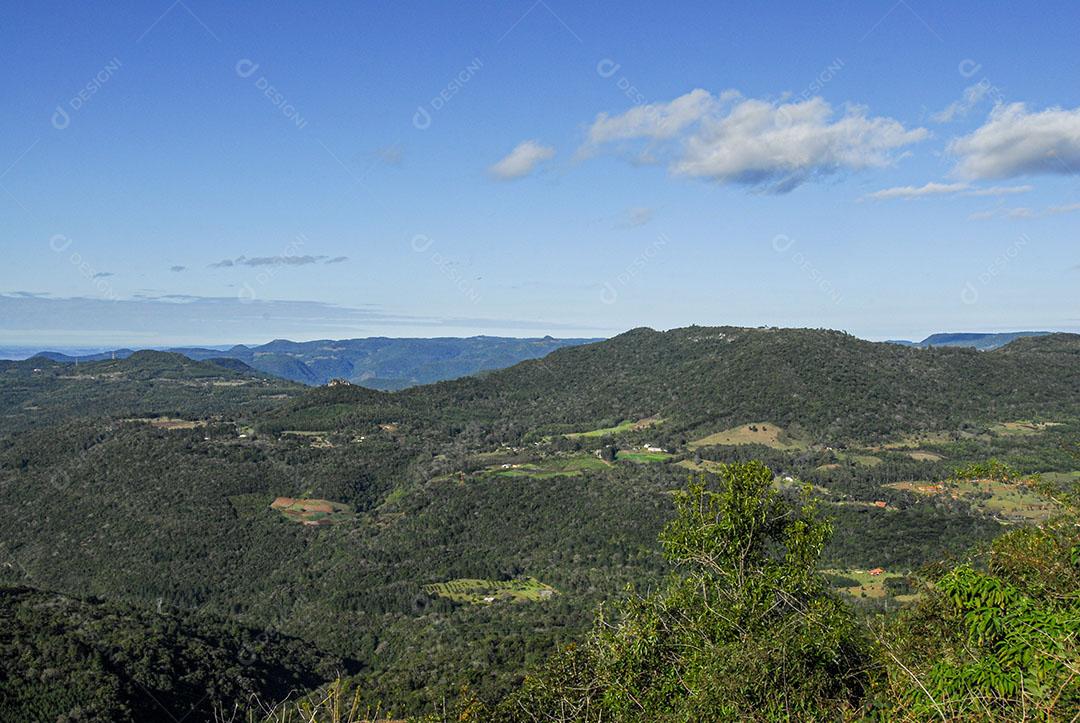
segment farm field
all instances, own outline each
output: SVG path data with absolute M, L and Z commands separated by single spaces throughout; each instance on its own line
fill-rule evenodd
M 320 526 L 336 524 L 353 519 L 353 510 L 351 506 L 323 499 L 307 498 L 277 497 L 271 504 L 271 508 L 277 510 L 289 520 L 309 526 Z
M 857 584 L 846 586 L 836 584 L 833 588 L 851 597 L 862 598 L 881 599 L 886 597 L 885 581 L 891 578 L 904 577 L 905 575 L 883 571 L 876 575 L 871 574 L 869 570 L 849 569 L 830 569 L 821 571 L 827 574 L 847 579 Z M 914 602 L 920 596 L 916 593 L 893 596 L 896 601 L 903 603 Z
M 281 432 L 282 439 L 292 437 L 307 440 L 313 448 L 332 448 L 334 445 L 328 440 L 323 432 L 295 430 L 286 430 Z
M 723 468 L 723 463 L 710 460 L 702 460 L 699 462 L 689 459 L 684 459 L 675 464 L 677 466 L 682 467 L 695 472 L 710 472 L 717 473 Z
M 919 450 L 922 446 L 947 444 L 954 441 L 953 433 L 947 432 L 936 432 L 934 433 L 929 433 L 905 436 L 898 440 L 886 443 L 878 447 L 872 449 L 880 451 L 891 450 Z
M 943 455 L 936 453 L 923 450 L 913 450 L 905 453 L 908 456 L 917 461 L 940 461 L 945 458 Z
M 740 445 L 759 444 L 781 450 L 801 450 L 809 448 L 807 443 L 791 436 L 781 427 L 768 422 L 757 422 L 727 429 L 690 442 L 688 446 L 693 449 L 705 446 L 722 445 Z
M 842 452 L 836 452 L 837 459 L 852 461 L 862 466 L 869 467 L 876 467 L 882 463 L 882 459 L 874 455 Z
M 519 477 L 548 478 L 560 476 L 572 476 L 580 474 L 584 471 L 605 469 L 609 467 L 608 463 L 591 454 L 584 454 L 570 457 L 554 457 L 530 463 L 512 464 L 508 466 L 500 465 L 488 469 L 497 475 L 504 477 Z
M 940 483 L 913 481 L 890 483 L 884 486 L 929 496 L 946 495 L 956 499 L 969 498 L 976 508 L 1007 521 L 1019 521 L 1038 522 L 1046 519 L 1056 511 L 1053 503 L 1040 495 L 1023 482 L 1003 482 L 987 480 L 951 481 Z
M 511 602 L 516 603 L 542 601 L 551 597 L 558 592 L 551 586 L 530 577 L 505 581 L 500 581 L 481 579 L 458 579 L 425 585 L 423 589 L 428 593 L 459 602 L 474 604 L 490 604 L 496 602 Z
M 670 459 L 674 456 L 665 452 L 654 452 L 642 450 L 631 450 L 629 451 L 619 451 L 616 457 L 617 461 L 627 461 L 637 463 L 646 463 L 663 462 Z
M 1038 422 L 1027 420 L 1017 420 L 1019 421 L 1005 422 L 995 424 L 990 427 L 990 431 L 997 435 L 1010 436 L 1031 436 L 1039 434 L 1052 427 L 1061 425 L 1057 422 Z
M 653 426 L 664 421 L 656 417 L 651 417 L 635 421 L 627 420 L 614 427 L 603 428 L 582 432 L 568 433 L 562 436 L 570 439 L 577 438 L 591 438 L 600 437 L 635 431 Z
M 1076 471 L 1066 472 L 1047 472 L 1042 474 L 1042 477 L 1049 482 L 1058 483 L 1058 484 L 1071 482 L 1080 481 L 1080 470 Z
M 165 417 L 159 417 L 155 418 L 134 418 L 123 421 L 146 423 L 155 428 L 160 429 L 192 429 L 206 426 L 206 422 L 202 420 L 188 420 Z

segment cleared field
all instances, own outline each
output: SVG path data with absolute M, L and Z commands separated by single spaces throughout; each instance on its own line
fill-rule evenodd
M 907 452 L 906 455 L 917 461 L 939 461 L 945 458 L 944 456 L 939 454 L 922 450 L 916 450 Z
M 352 506 L 323 499 L 307 498 L 278 497 L 271 503 L 270 507 L 280 512 L 289 520 L 309 526 L 322 526 L 336 524 L 351 520 L 353 516 Z
M 1051 427 L 1060 426 L 1060 423 L 1052 422 L 1036 422 L 1028 420 L 1019 420 L 1011 422 L 1003 422 L 995 424 L 990 427 L 990 431 L 998 435 L 1011 436 L 1033 436 L 1042 432 Z
M 581 432 L 570 433 L 563 435 L 567 438 L 591 438 L 600 437 L 635 431 L 653 426 L 662 422 L 661 418 L 653 417 L 635 421 L 629 420 L 623 422 L 616 426 Z
M 804 441 L 790 436 L 783 428 L 768 422 L 757 422 L 731 428 L 707 436 L 689 443 L 689 448 L 717 445 L 741 445 L 758 444 L 782 450 L 803 450 L 808 448 L 808 444 Z
M 610 466 L 604 461 L 593 455 L 586 454 L 572 457 L 556 457 L 528 463 L 495 466 L 488 469 L 497 475 L 505 477 L 521 477 L 548 478 L 560 476 L 572 476 L 580 474 L 585 471 L 606 469 Z
M 1054 504 L 1034 491 L 1031 486 L 1023 482 L 1002 482 L 988 480 L 934 482 L 911 481 L 890 483 L 885 486 L 927 496 L 942 495 L 955 499 L 968 498 L 976 508 L 1001 519 L 1015 522 L 1030 521 L 1035 522 L 1045 520 L 1057 510 Z
M 885 570 L 875 576 L 867 570 L 843 569 L 829 569 L 821 572 L 849 579 L 856 584 L 848 586 L 837 585 L 834 589 L 856 598 L 886 598 L 885 580 L 890 578 L 903 577 L 905 575 L 891 574 Z M 916 594 L 906 594 L 894 596 L 895 601 L 906 603 L 914 601 L 920 597 Z
M 632 451 L 619 451 L 616 457 L 617 461 L 627 461 L 637 463 L 648 463 L 663 462 L 671 459 L 673 455 L 663 452 L 656 452 L 631 450 Z
M 285 430 L 281 432 L 282 438 L 291 437 L 301 438 L 309 441 L 311 447 L 316 448 L 332 448 L 334 445 L 328 440 L 323 432 L 296 430 Z
M 882 464 L 882 459 L 874 455 L 842 452 L 837 452 L 836 457 L 842 460 L 849 460 L 859 465 L 866 467 L 874 467 Z
M 1042 474 L 1042 477 L 1049 482 L 1058 483 L 1066 483 L 1080 481 L 1080 471 L 1072 471 L 1070 472 L 1047 472 Z
M 162 429 L 192 429 L 206 426 L 206 422 L 201 420 L 187 420 L 164 417 L 156 418 L 134 418 L 123 421 L 146 423 L 155 428 Z
M 953 441 L 953 437 L 951 433 L 947 432 L 936 432 L 909 436 L 882 445 L 875 449 L 884 450 L 916 450 L 925 445 L 937 445 L 949 443 Z
M 680 460 L 676 465 L 693 471 L 702 472 L 709 472 L 718 473 L 723 467 L 722 463 L 709 460 L 701 460 L 699 463 L 692 460 Z
M 531 577 L 506 581 L 498 581 L 482 579 L 457 579 L 423 586 L 425 592 L 459 602 L 474 604 L 490 604 L 496 602 L 506 602 L 519 603 L 547 600 L 558 592 L 554 588 L 534 578 Z

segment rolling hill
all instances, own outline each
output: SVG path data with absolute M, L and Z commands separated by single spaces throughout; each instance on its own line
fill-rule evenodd
M 1002 347 L 1019 338 L 1048 335 L 1052 332 L 1034 331 L 1022 331 L 1018 332 L 990 333 L 939 333 L 933 334 L 918 342 L 903 340 L 893 340 L 888 343 L 921 348 L 944 347 L 967 347 L 982 350 L 990 350 Z
M 505 693 L 523 673 L 590 626 L 596 606 L 633 584 L 649 590 L 670 571 L 654 545 L 657 533 L 673 513 L 671 493 L 693 475 L 710 477 L 720 463 L 760 458 L 794 496 L 796 480 L 809 483 L 838 530 L 822 557 L 827 568 L 909 572 L 1045 511 L 1037 499 L 928 494 L 921 489 L 946 479 L 956 467 L 998 457 L 1022 471 L 1067 480 L 1079 470 L 1069 450 L 1080 432 L 1080 336 L 1063 334 L 1024 338 L 991 352 L 957 348 L 910 349 L 825 330 L 691 327 L 664 332 L 638 328 L 601 343 L 573 346 L 490 373 L 389 392 L 348 385 L 307 388 L 240 367 L 154 352 L 72 366 L 43 359 L 0 363 L 0 581 L 144 610 L 187 611 L 249 629 L 277 631 L 360 665 L 355 680 L 375 699 L 394 702 L 394 713 L 429 711 L 466 685 L 487 698 Z M 346 512 L 312 526 L 273 507 L 280 497 Z M 499 598 L 506 589 L 546 590 L 545 596 Z M 481 592 L 456 598 L 437 593 L 465 586 Z M 0 656 L 0 672 L 18 669 L 18 658 Z M 53 625 L 58 646 L 74 633 Z
M 307 385 L 322 385 L 335 377 L 372 388 L 391 390 L 476 374 L 513 365 L 523 360 L 542 357 L 556 349 L 598 341 L 597 339 L 513 338 L 478 336 L 467 338 L 375 338 L 297 342 L 281 339 L 257 346 L 238 345 L 225 349 L 210 349 L 194 347 L 166 349 L 197 361 L 225 358 L 238 360 L 259 371 Z M 73 363 L 77 358 L 80 363 L 126 358 L 136 353 L 129 349 L 111 351 L 75 357 L 57 352 L 43 352 L 39 355 L 58 362 Z

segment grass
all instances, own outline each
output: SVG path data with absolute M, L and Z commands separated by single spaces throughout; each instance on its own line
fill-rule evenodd
M 837 458 L 843 460 L 849 460 L 854 462 L 859 465 L 866 467 L 876 467 L 882 463 L 882 459 L 876 456 L 865 454 L 839 452 L 835 452 Z
M 1046 472 L 1041 475 L 1046 481 L 1058 484 L 1070 483 L 1080 481 L 1080 471 L 1073 471 L 1069 472 Z
M 881 450 L 917 450 L 921 447 L 927 445 L 937 445 L 948 444 L 953 441 L 951 432 L 936 432 L 908 436 L 904 437 L 899 440 L 887 443 L 880 447 Z
M 650 417 L 644 419 L 635 421 L 629 420 L 624 421 L 616 426 L 612 427 L 597 429 L 583 432 L 570 433 L 563 435 L 567 438 L 593 438 L 619 434 L 643 429 L 660 423 L 663 421 L 656 417 Z
M 808 448 L 808 444 L 804 441 L 791 436 L 783 428 L 768 422 L 757 422 L 731 428 L 707 436 L 689 443 L 690 448 L 718 445 L 736 446 L 740 445 L 759 444 L 781 450 L 804 450 Z
M 517 464 L 507 468 L 499 466 L 488 469 L 501 477 L 518 477 L 549 478 L 561 476 L 574 476 L 586 471 L 607 469 L 609 464 L 590 454 L 568 457 L 554 457 L 529 463 Z
M 542 601 L 551 597 L 558 592 L 551 586 L 531 577 L 505 581 L 498 581 L 482 579 L 457 579 L 423 586 L 425 592 L 459 602 L 474 604 L 490 604 L 496 602 L 509 602 L 516 603 Z
M 619 461 L 627 461 L 637 463 L 646 463 L 663 462 L 671 459 L 673 455 L 663 452 L 633 451 L 619 451 L 616 458 Z
M 156 418 L 134 418 L 123 421 L 146 423 L 155 428 L 162 429 L 191 429 L 206 426 L 206 422 L 199 420 L 195 421 L 171 418 L 167 417 L 158 417 Z
M 719 473 L 723 467 L 723 463 L 717 462 L 710 460 L 701 460 L 701 462 L 695 462 L 692 460 L 683 460 L 675 464 L 695 472 L 708 472 Z
M 285 430 L 281 432 L 281 438 L 296 437 L 309 440 L 311 447 L 316 448 L 331 448 L 334 446 L 326 437 L 324 432 L 300 430 Z
M 837 590 L 853 597 L 859 598 L 863 597 L 877 599 L 886 597 L 886 590 L 884 584 L 887 578 L 900 576 L 900 575 L 886 571 L 878 575 L 872 575 L 866 570 L 838 569 L 828 569 L 821 572 L 850 579 L 858 583 L 853 586 L 836 586 Z M 917 594 L 895 596 L 895 600 L 904 603 L 911 602 L 919 598 Z
M 906 455 L 917 461 L 939 461 L 945 458 L 943 455 L 923 450 L 915 450 L 906 452 Z
M 270 504 L 271 508 L 277 510 L 288 519 L 295 522 L 310 526 L 333 525 L 353 519 L 353 510 L 351 506 L 323 499 L 313 498 L 302 498 L 278 497 Z
M 1028 420 L 1019 420 L 1017 421 L 996 423 L 990 427 L 990 431 L 996 434 L 1006 436 L 1033 436 L 1038 434 L 1053 426 L 1059 426 L 1059 423 L 1051 422 L 1036 422 Z
M 1057 510 L 1053 503 L 1035 492 L 1031 487 L 1023 482 L 1002 482 L 986 480 L 972 480 L 935 483 L 915 481 L 890 483 L 885 486 L 927 496 L 946 495 L 955 499 L 969 498 L 977 509 L 1006 521 L 1022 522 L 1027 521 L 1036 522 L 1045 520 Z

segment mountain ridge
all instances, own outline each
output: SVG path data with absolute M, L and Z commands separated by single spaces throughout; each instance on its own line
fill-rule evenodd
M 546 337 L 523 338 L 479 335 L 471 337 L 402 338 L 372 337 L 338 340 L 327 339 L 304 342 L 276 339 L 265 344 L 252 346 L 240 344 L 226 348 L 172 347 L 158 351 L 178 353 L 197 361 L 219 358 L 236 359 L 259 371 L 311 386 L 317 386 L 337 378 L 378 389 L 391 390 L 485 372 L 509 366 L 523 360 L 541 357 L 558 348 L 596 342 L 596 338 L 561 338 Z M 34 355 L 63 363 L 81 363 L 126 358 L 138 352 L 129 347 L 92 354 L 73 355 L 47 350 Z

